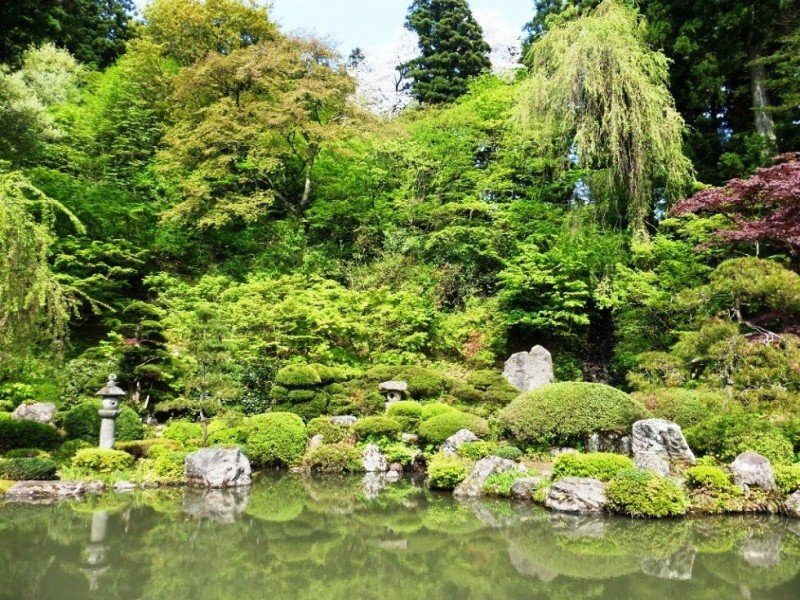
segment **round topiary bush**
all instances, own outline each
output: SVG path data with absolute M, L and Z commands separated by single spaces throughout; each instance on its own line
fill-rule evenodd
M 126 452 L 118 450 L 111 450 L 95 448 L 79 449 L 72 458 L 72 465 L 77 468 L 83 469 L 97 473 L 109 473 L 126 470 L 132 466 L 134 462 L 134 457 Z
M 301 388 L 318 386 L 322 384 L 322 379 L 316 369 L 310 365 L 289 365 L 279 370 L 276 375 L 276 383 L 287 388 Z
M 566 453 L 558 456 L 553 464 L 553 478 L 558 479 L 569 477 L 584 477 L 593 478 L 603 481 L 609 481 L 622 471 L 633 469 L 635 464 L 629 457 L 611 453 L 591 453 L 587 454 L 573 453 Z
M 730 476 L 721 468 L 713 466 L 698 465 L 687 469 L 684 474 L 686 486 L 692 489 L 703 489 L 709 491 L 717 491 L 722 492 L 729 491 L 733 486 Z
M 447 378 L 441 374 L 435 371 L 421 367 L 409 367 L 402 370 L 396 377 L 401 380 L 405 380 L 408 384 L 408 392 L 411 397 L 415 399 L 434 399 L 440 397 L 449 383 Z
M 293 413 L 283 413 L 277 412 L 254 416 L 246 419 L 244 427 L 247 432 L 247 439 L 244 450 L 254 467 L 286 466 L 297 462 L 302 456 L 306 448 L 307 438 L 306 428 L 301 418 Z
M 419 429 L 419 434 L 422 439 L 431 444 L 441 444 L 458 431 L 462 429 L 467 429 L 479 437 L 483 437 L 489 434 L 488 423 L 483 419 L 474 415 L 455 410 L 443 413 L 433 417 L 421 423 Z
M 328 444 L 333 444 L 342 442 L 350 438 L 353 434 L 353 427 L 349 425 L 334 423 L 330 417 L 325 416 L 312 419 L 307 425 L 307 435 L 311 438 L 317 435 L 322 435 L 323 443 Z
M 28 458 L 8 458 L 0 460 L 0 480 L 24 481 L 29 480 L 52 480 L 56 479 L 56 474 L 57 466 L 56 462 L 48 458 Z
M 647 412 L 643 405 L 626 394 L 604 384 L 573 382 L 551 384 L 537 390 L 523 394 L 518 397 L 498 413 L 498 423 L 505 433 L 524 444 L 556 446 L 566 446 L 580 444 L 591 433 L 624 433 L 629 431 L 634 422 L 647 416 Z
M 101 400 L 84 402 L 67 411 L 63 419 L 63 427 L 68 439 L 82 439 L 92 443 L 97 443 L 99 437 L 101 418 L 98 412 L 101 406 Z M 115 437 L 116 441 L 129 441 L 142 439 L 144 432 L 144 427 L 138 414 L 128 406 L 123 403 L 120 407 L 120 414 L 116 420 Z
M 464 461 L 455 457 L 448 457 L 442 454 L 437 454 L 429 461 L 427 469 L 429 487 L 433 489 L 446 490 L 452 490 L 466 478 L 468 474 L 468 468 Z
M 357 436 L 360 441 L 387 439 L 391 440 L 396 438 L 402 430 L 402 424 L 393 418 L 388 416 L 377 415 L 363 418 L 356 422 L 354 429 Z
M 43 423 L 32 421 L 0 420 L 0 454 L 19 448 L 36 448 L 46 450 L 51 450 L 60 444 L 61 439 L 57 431 L 51 426 Z
M 416 401 L 398 401 L 390 404 L 387 409 L 387 415 L 394 417 L 404 417 L 414 419 L 421 419 L 423 405 Z
M 453 412 L 460 412 L 456 408 L 450 405 L 438 402 L 434 402 L 422 405 L 422 408 L 420 418 L 424 421 L 444 413 Z
M 311 471 L 323 473 L 352 473 L 363 472 L 362 458 L 361 453 L 357 448 L 343 444 L 325 444 L 312 449 L 304 458 L 303 463 L 305 468 Z
M 650 471 L 631 469 L 618 473 L 606 486 L 606 496 L 610 507 L 615 511 L 635 517 L 644 517 L 659 518 L 683 515 L 687 512 L 688 501 L 684 491 L 675 481 L 660 476 Z

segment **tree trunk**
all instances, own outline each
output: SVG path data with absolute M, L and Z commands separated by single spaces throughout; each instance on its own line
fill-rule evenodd
M 752 28 L 748 45 L 748 57 L 751 93 L 755 120 L 755 130 L 761 137 L 764 143 L 763 153 L 765 158 L 774 154 L 776 150 L 776 138 L 774 122 L 772 116 L 768 111 L 769 105 L 769 99 L 766 88 L 766 70 L 763 60 L 763 43 Z
M 316 157 L 319 151 L 319 147 L 314 143 L 310 143 L 308 149 L 308 157 L 306 165 L 304 190 L 300 205 L 301 210 L 305 210 L 309 201 L 312 188 L 312 174 Z

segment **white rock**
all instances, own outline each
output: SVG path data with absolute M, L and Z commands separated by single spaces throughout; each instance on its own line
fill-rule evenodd
M 634 455 L 634 464 L 637 469 L 644 470 L 648 470 L 654 472 L 663 477 L 670 475 L 670 465 L 668 460 L 661 454 L 653 452 L 639 452 Z
M 311 450 L 320 446 L 324 444 L 324 438 L 322 434 L 317 434 L 310 439 L 308 445 L 307 450 Z
M 553 510 L 564 512 L 581 514 L 602 512 L 606 505 L 605 489 L 601 481 L 591 478 L 565 478 L 552 483 L 546 499 L 546 506 Z
M 554 382 L 553 366 L 551 354 L 541 346 L 537 345 L 529 352 L 520 352 L 512 355 L 505 363 L 503 375 L 510 384 L 518 390 L 522 392 L 532 391 Z
M 800 489 L 788 497 L 785 503 L 785 509 L 787 514 L 792 517 L 800 518 Z M 800 532 L 798 532 L 798 536 L 800 536 Z
M 747 488 L 752 487 L 756 487 L 768 490 L 772 490 L 776 489 L 774 472 L 770 462 L 766 457 L 754 452 L 746 452 L 739 455 L 731 465 L 731 471 L 736 485 Z
M 494 456 L 490 456 L 482 459 L 475 465 L 472 472 L 454 491 L 455 497 L 477 497 L 483 495 L 483 488 L 487 478 L 493 474 L 518 469 L 518 464 L 513 461 Z
M 12 414 L 12 419 L 17 420 L 28 420 L 35 421 L 52 425 L 56 414 L 56 406 L 52 403 L 32 403 L 28 404 L 22 404 L 17 407 Z
M 249 460 L 236 448 L 229 449 L 225 448 L 204 448 L 188 455 L 185 461 L 185 472 L 188 483 L 204 487 L 216 488 L 246 486 L 251 484 L 251 468 Z
M 444 455 L 449 456 L 455 456 L 459 447 L 465 443 L 467 443 L 479 441 L 479 439 L 474 433 L 467 429 L 461 429 L 447 439 L 442 446 L 441 450 Z
M 523 477 L 513 482 L 510 491 L 510 497 L 512 498 L 526 500 L 531 500 L 534 493 L 542 483 L 542 477 Z
M 362 463 L 364 470 L 368 473 L 386 472 L 388 469 L 388 462 L 376 444 L 368 444 L 364 449 L 362 456 Z
M 330 421 L 334 424 L 339 425 L 347 425 L 351 426 L 355 425 L 358 420 L 358 418 L 354 416 L 350 415 L 343 415 L 339 416 L 332 416 Z
M 80 498 L 85 494 L 86 486 L 83 482 L 65 481 L 22 481 L 17 483 L 8 490 L 4 499 L 7 501 L 34 502 L 48 502 L 63 499 L 76 499 Z
M 648 419 L 638 421 L 633 425 L 632 440 L 632 451 L 635 455 L 641 452 L 650 452 L 659 454 L 669 461 L 686 461 L 694 464 L 695 457 L 688 445 L 681 429 L 677 424 L 661 419 Z

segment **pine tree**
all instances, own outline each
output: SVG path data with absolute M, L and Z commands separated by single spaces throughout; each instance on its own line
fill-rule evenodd
M 466 93 L 469 79 L 488 71 L 491 66 L 489 58 L 490 47 L 483 38 L 482 29 L 473 16 L 466 0 L 414 0 L 409 9 L 405 26 L 418 34 L 421 55 L 398 68 L 407 69 L 407 76 L 411 81 L 410 86 L 413 97 L 422 103 L 435 104 L 448 102 Z

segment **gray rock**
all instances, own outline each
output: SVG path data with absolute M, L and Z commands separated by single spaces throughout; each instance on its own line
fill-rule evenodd
M 592 478 L 576 478 L 572 477 L 558 480 L 551 485 L 546 500 L 546 506 L 554 511 L 581 514 L 602 512 L 606 504 L 605 490 L 602 482 Z
M 755 487 L 767 490 L 772 490 L 776 489 L 774 472 L 770 462 L 766 457 L 754 452 L 746 452 L 739 455 L 731 465 L 731 470 L 735 484 L 745 488 Z
M 529 352 L 521 352 L 514 354 L 506 361 L 503 376 L 513 387 L 522 392 L 532 391 L 554 382 L 553 364 L 551 354 L 541 346 L 537 345 Z
M 239 516 L 243 513 L 249 503 L 250 489 L 246 487 L 218 489 L 209 489 L 203 490 L 195 488 L 188 488 L 184 491 L 183 504 L 183 512 L 196 520 L 208 520 L 220 523 L 234 523 Z
M 37 503 L 41 502 L 45 503 L 65 499 L 79 499 L 85 494 L 86 486 L 83 482 L 63 481 L 22 481 L 17 483 L 9 489 L 5 496 L 6 501 Z
M 362 456 L 362 464 L 366 473 L 386 472 L 388 469 L 388 462 L 376 444 L 368 444 L 364 449 Z
M 557 448 L 555 447 L 550 449 L 550 453 L 553 458 L 555 458 L 563 454 L 574 454 L 579 452 L 574 448 L 567 447 L 563 447 Z
M 648 470 L 654 472 L 663 477 L 670 475 L 670 465 L 668 460 L 661 454 L 653 452 L 639 452 L 634 455 L 634 464 L 637 469 L 644 470 Z
M 524 477 L 516 480 L 511 486 L 510 493 L 511 498 L 523 500 L 531 500 L 534 493 L 542 483 L 542 477 Z
M 641 566 L 643 574 L 662 579 L 688 581 L 692 579 L 693 573 L 693 568 L 697 552 L 694 548 L 688 547 L 680 550 L 665 559 L 657 558 L 647 558 L 643 559 Z
M 324 438 L 322 434 L 317 434 L 310 439 L 308 445 L 307 450 L 311 450 L 320 446 L 324 444 Z
M 449 456 L 454 456 L 457 454 L 457 450 L 462 444 L 479 441 L 479 438 L 474 433 L 467 429 L 461 429 L 447 439 L 442 446 L 441 450 L 444 455 Z
M 785 502 L 785 509 L 787 514 L 792 517 L 800 518 L 800 489 L 788 497 Z M 800 529 L 797 534 L 800 536 Z
M 342 415 L 340 416 L 335 416 L 331 417 L 331 422 L 337 425 L 342 425 L 351 426 L 355 425 L 359 418 L 351 415 Z
M 114 484 L 113 489 L 116 492 L 121 493 L 130 492 L 136 490 L 138 486 L 134 483 L 126 481 L 119 481 Z
M 666 459 L 670 461 L 683 461 L 694 463 L 695 457 L 688 445 L 681 429 L 677 424 L 661 419 L 647 419 L 638 421 L 633 425 L 632 442 L 632 451 L 634 455 L 641 452 L 650 452 L 662 455 Z
M 35 421 L 52 425 L 56 414 L 56 406 L 52 403 L 32 403 L 30 404 L 21 404 L 12 412 L 12 419 L 17 420 L 28 420 Z
M 494 456 L 490 456 L 480 460 L 474 467 L 472 472 L 454 491 L 455 497 L 477 497 L 483 495 L 483 487 L 487 478 L 492 474 L 505 472 L 520 467 L 513 461 Z
M 405 433 L 401 433 L 400 437 L 401 441 L 407 444 L 417 444 L 419 441 L 419 437 L 417 434 Z
M 594 432 L 587 437 L 586 442 L 586 452 L 608 452 L 629 455 L 631 454 L 631 440 L 630 436 L 611 433 L 606 433 Z
M 185 462 L 185 471 L 187 482 L 191 485 L 214 488 L 246 486 L 251 484 L 251 468 L 249 460 L 236 448 L 231 449 L 221 448 L 205 448 L 192 453 L 187 456 Z
M 377 545 L 381 548 L 385 550 L 395 551 L 402 550 L 406 550 L 408 547 L 408 539 L 385 539 L 383 540 L 378 540 Z
M 106 489 L 106 485 L 103 481 L 99 480 L 95 480 L 85 484 L 85 494 L 98 494 L 103 493 Z

